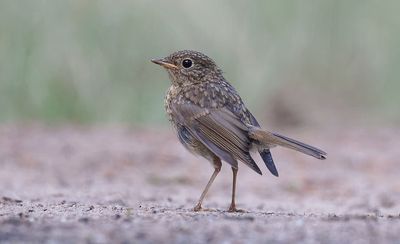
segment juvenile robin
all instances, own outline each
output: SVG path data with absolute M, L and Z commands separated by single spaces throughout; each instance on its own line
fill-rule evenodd
M 202 202 L 211 185 L 221 169 L 222 165 L 221 161 L 225 161 L 231 166 L 233 173 L 232 200 L 228 212 L 238 212 L 235 203 L 236 178 L 238 170 L 238 161 L 240 161 L 261 175 L 263 174 L 249 153 L 253 149 L 258 151 L 266 166 L 273 175 L 278 176 L 278 172 L 276 168 L 270 150 L 273 146 L 281 146 L 301 152 L 319 159 L 325 159 L 327 154 L 322 150 L 304 143 L 279 134 L 263 130 L 255 118 L 247 108 L 235 89 L 223 76 L 222 72 L 211 58 L 199 52 L 186 50 L 173 53 L 165 58 L 150 60 L 156 64 L 161 65 L 168 73 L 171 81 L 171 85 L 167 92 L 165 100 L 165 109 L 173 126 L 176 130 L 179 139 L 186 149 L 209 160 L 215 169 L 200 197 L 194 211 L 202 210 Z

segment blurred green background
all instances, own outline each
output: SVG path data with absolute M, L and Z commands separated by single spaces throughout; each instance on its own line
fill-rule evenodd
M 346 0 L 306 1 L 227 1 L 216 1 L 86 0 L 1 0 L 0 7 L 0 122 L 26 121 L 100 123 L 167 124 L 163 109 L 163 98 L 169 83 L 167 74 L 160 68 L 149 62 L 151 58 L 165 56 L 174 51 L 182 49 L 192 49 L 204 52 L 214 59 L 225 72 L 225 77 L 234 84 L 248 105 L 261 120 L 292 126 L 305 124 L 318 125 L 329 123 L 335 124 L 350 123 L 400 123 L 400 14 L 400 1 L 358 1 Z

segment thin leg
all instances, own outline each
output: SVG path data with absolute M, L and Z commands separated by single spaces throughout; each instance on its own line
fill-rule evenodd
M 238 169 L 232 167 L 233 177 L 232 194 L 232 199 L 231 204 L 229 208 L 228 212 L 243 212 L 243 210 L 240 210 L 236 208 L 235 199 L 236 185 L 236 181 Z
M 222 164 L 219 158 L 215 158 L 214 161 L 214 165 L 215 169 L 205 188 L 202 193 L 200 198 L 197 204 L 194 208 L 194 211 L 199 211 L 202 209 L 201 205 L 204 198 L 213 182 L 216 177 L 220 171 L 222 166 Z

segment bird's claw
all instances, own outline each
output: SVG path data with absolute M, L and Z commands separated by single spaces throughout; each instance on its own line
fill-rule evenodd
M 202 211 L 205 212 L 215 212 L 216 210 L 214 209 L 204 208 L 200 205 L 197 205 L 192 209 L 196 212 Z
M 194 208 L 193 210 L 196 212 L 200 211 L 201 210 L 202 210 L 201 204 L 197 204 Z
M 235 205 L 231 205 L 228 210 L 228 212 L 232 213 L 236 212 L 237 213 L 244 213 L 245 211 L 241 209 L 237 209 Z

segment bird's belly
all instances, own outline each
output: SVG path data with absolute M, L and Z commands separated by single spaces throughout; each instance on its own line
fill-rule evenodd
M 196 155 L 199 155 L 207 159 L 212 162 L 215 155 L 200 141 L 193 136 L 184 126 L 179 126 L 178 124 L 177 129 L 178 139 L 187 150 Z

